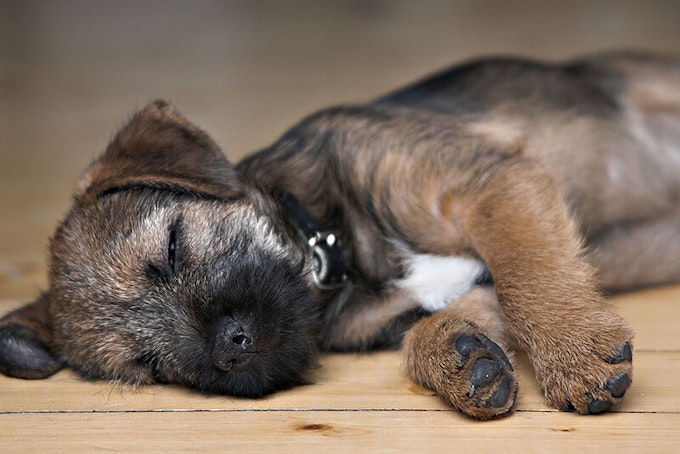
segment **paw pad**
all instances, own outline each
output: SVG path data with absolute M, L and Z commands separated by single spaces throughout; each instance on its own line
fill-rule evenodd
M 474 336 L 466 334 L 462 334 L 456 338 L 454 345 L 461 357 L 460 367 L 462 367 L 462 363 L 467 360 L 471 353 L 484 349 L 488 351 L 488 353 L 500 359 L 507 368 L 511 371 L 513 371 L 512 365 L 503 351 L 499 346 L 483 334 L 479 333 Z
M 608 381 L 605 387 L 610 393 L 614 398 L 620 398 L 624 395 L 627 388 L 629 384 L 629 379 L 628 374 L 624 373 L 615 377 Z
M 468 376 L 469 389 L 465 396 L 470 399 L 469 404 L 479 409 L 486 408 L 492 412 L 489 416 L 496 415 L 511 411 L 516 398 L 517 388 L 511 364 L 507 357 L 501 348 L 481 333 L 471 334 L 461 334 L 453 341 L 453 345 L 460 356 L 457 366 L 460 373 Z M 501 413 L 498 409 L 504 409 Z
M 472 386 L 484 386 L 494 381 L 498 374 L 502 372 L 502 366 L 496 361 L 486 358 L 481 358 L 476 360 L 473 366 L 471 380 L 470 379 Z
M 618 364 L 626 362 L 632 362 L 632 349 L 629 342 L 625 342 L 619 349 L 614 355 L 614 356 L 606 359 L 605 361 L 610 364 Z
M 609 379 L 603 384 L 594 387 L 591 391 L 585 392 L 587 400 L 579 405 L 574 405 L 569 397 L 566 398 L 566 402 L 561 407 L 562 410 L 571 411 L 576 411 L 583 414 L 597 414 L 606 411 L 619 401 L 624 395 L 631 382 L 628 372 L 621 372 Z M 607 364 L 614 365 L 620 364 L 624 365 L 632 362 L 632 349 L 629 342 L 625 342 L 613 355 L 604 360 Z
M 588 414 L 597 414 L 605 411 L 609 409 L 612 405 L 611 401 L 597 399 L 590 402 L 588 406 Z
M 482 348 L 482 344 L 477 340 L 473 337 L 469 335 L 463 334 L 456 339 L 454 344 L 456 349 L 463 359 L 467 359 L 471 353 L 481 348 Z
M 507 403 L 511 396 L 511 382 L 509 377 L 505 376 L 500 384 L 496 390 L 492 395 L 487 402 L 488 407 L 498 408 L 501 407 Z

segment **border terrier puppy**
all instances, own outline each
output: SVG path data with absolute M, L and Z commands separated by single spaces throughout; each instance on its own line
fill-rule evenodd
M 0 323 L 0 372 L 20 378 L 46 378 L 67 365 L 86 378 L 106 379 L 126 384 L 178 383 L 207 392 L 259 397 L 306 381 L 319 349 L 358 350 L 402 345 L 408 375 L 472 418 L 489 419 L 512 412 L 518 386 L 510 352 L 515 348 L 526 350 L 550 406 L 586 414 L 599 413 L 620 402 L 632 380 L 632 329 L 608 306 L 599 289 L 617 290 L 680 281 L 680 61 L 634 54 L 607 54 L 559 64 L 503 59 L 475 61 L 449 70 L 364 105 L 330 108 L 304 119 L 272 145 L 233 166 L 211 138 L 163 101 L 154 102 L 132 117 L 78 183 L 72 208 L 52 238 L 48 290 L 32 303 L 5 316 Z

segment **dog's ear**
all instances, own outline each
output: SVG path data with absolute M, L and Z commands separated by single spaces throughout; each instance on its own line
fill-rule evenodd
M 136 186 L 157 187 L 223 199 L 235 199 L 242 195 L 243 188 L 239 175 L 214 141 L 204 132 L 184 118 L 168 103 L 159 100 L 152 103 L 134 115 L 112 140 L 105 153 L 90 166 L 79 186 L 75 198 L 91 197 L 95 198 L 105 193 Z
M 44 293 L 36 301 L 9 313 L 0 320 L 0 372 L 9 376 L 27 379 L 40 379 L 49 377 L 64 367 L 65 363 L 54 351 L 54 344 L 51 320 L 49 314 L 49 305 L 50 297 L 48 293 Z

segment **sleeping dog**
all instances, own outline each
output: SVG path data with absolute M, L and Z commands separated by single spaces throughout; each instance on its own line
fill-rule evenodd
M 647 55 L 612 53 L 557 64 L 511 59 L 487 59 L 462 64 L 364 105 L 332 107 L 305 118 L 269 147 L 232 166 L 209 136 L 161 100 L 136 113 L 86 171 L 77 187 L 72 208 L 51 239 L 48 289 L 36 300 L 0 320 L 0 372 L 19 378 L 46 378 L 67 365 L 86 378 L 106 379 L 125 384 L 178 383 L 206 392 L 258 397 L 307 381 L 320 350 L 361 350 L 401 346 L 408 375 L 472 418 L 488 419 L 512 413 L 518 392 L 512 350 L 525 349 L 550 406 L 586 414 L 599 413 L 620 402 L 632 380 L 632 328 L 608 306 L 601 292 L 680 281 L 680 61 Z

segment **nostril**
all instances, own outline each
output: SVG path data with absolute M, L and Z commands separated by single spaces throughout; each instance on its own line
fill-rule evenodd
M 252 344 L 252 340 L 249 337 L 242 333 L 238 333 L 238 334 L 232 337 L 232 342 L 235 344 L 240 346 L 245 349 L 246 348 Z

